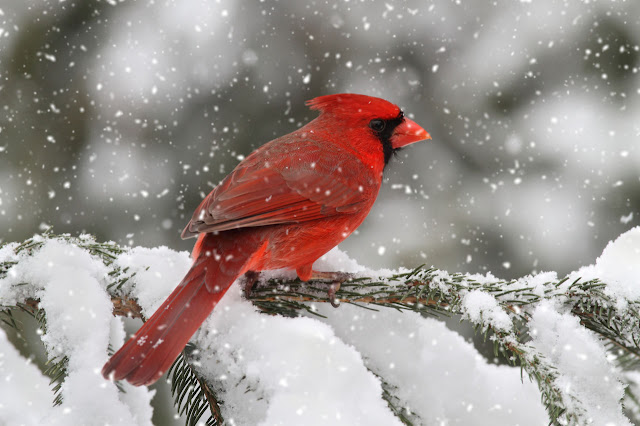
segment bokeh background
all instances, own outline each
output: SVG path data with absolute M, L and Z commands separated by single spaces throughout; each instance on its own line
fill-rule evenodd
M 386 170 L 386 183 L 368 220 L 341 247 L 365 266 L 414 267 L 424 263 L 451 271 L 491 273 L 508 279 L 536 271 L 555 270 L 561 275 L 593 262 L 610 239 L 640 223 L 640 2 L 526 0 L 466 1 L 362 1 L 100 0 L 0 0 L 0 242 L 20 241 L 53 225 L 53 232 L 88 233 L 124 244 L 191 249 L 192 241 L 181 241 L 178 235 L 201 199 L 249 152 L 265 142 L 295 129 L 314 117 L 303 101 L 327 93 L 354 92 L 383 97 L 396 103 L 433 135 L 433 140 L 404 149 Z
M 640 221 L 640 80 L 639 76 L 640 2 L 576 1 L 468 2 L 454 1 L 254 1 L 25 1 L 1 0 L 0 16 L 0 241 L 22 240 L 51 225 L 55 232 L 88 233 L 120 243 L 190 249 L 192 242 L 182 242 L 178 235 L 199 202 L 250 150 L 314 118 L 303 102 L 318 95 L 347 91 L 384 97 L 400 105 L 430 132 L 434 140 L 405 149 L 388 168 L 384 188 L 369 219 L 342 247 L 362 263 L 390 267 L 430 264 L 453 271 L 485 272 L 508 278 L 542 270 L 556 270 L 562 274 L 594 261 L 608 241 Z

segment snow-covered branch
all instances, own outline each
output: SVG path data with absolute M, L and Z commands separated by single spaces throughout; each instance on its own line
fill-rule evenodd
M 196 335 L 169 375 L 178 407 L 194 421 L 212 410 L 211 425 L 225 418 L 238 425 L 294 421 L 309 424 L 421 424 L 446 419 L 482 419 L 484 423 L 559 424 L 631 424 L 621 408 L 624 397 L 628 415 L 637 416 L 638 362 L 640 351 L 640 287 L 638 283 L 640 228 L 636 228 L 609 245 L 595 264 L 559 280 L 555 273 L 545 273 L 505 282 L 490 275 L 451 274 L 432 268 L 396 271 L 365 270 L 336 249 L 319 261 L 315 268 L 353 272 L 357 278 L 342 284 L 335 296 L 342 304 L 337 310 L 328 305 L 327 286 L 319 282 L 301 283 L 288 271 L 265 272 L 245 302 L 239 289 L 230 292 Z M 97 243 L 93 238 L 43 235 L 20 244 L 11 243 L 0 248 L 0 299 L 6 324 L 17 327 L 13 315 L 16 309 L 27 310 L 42 319 L 42 336 L 50 359 L 58 360 L 59 407 L 38 403 L 32 414 L 61 423 L 70 412 L 81 422 L 150 424 L 152 392 L 123 384 L 127 394 L 100 378 L 99 371 L 111 347 L 118 347 L 124 339 L 122 323 L 110 315 L 149 317 L 189 267 L 189 255 L 165 249 L 124 248 L 112 243 Z M 537 395 L 527 380 L 520 381 L 517 369 L 493 366 L 478 358 L 473 347 L 431 317 L 458 315 L 493 342 L 496 355 L 523 369 L 539 389 Z M 0 413 L 1 418 L 26 421 L 18 403 Z M 45 378 L 38 371 L 30 371 L 34 386 Z M 88 386 L 103 396 L 87 402 Z M 17 353 L 5 358 L 12 364 L 21 362 Z M 218 397 L 226 404 L 217 406 Z
M 634 365 L 640 365 L 640 300 L 619 299 L 606 291 L 610 287 L 596 278 L 586 280 L 573 276 L 560 280 L 544 281 L 552 277 L 546 274 L 507 282 L 488 276 L 452 275 L 433 268 L 419 268 L 410 272 L 393 275 L 380 281 L 370 278 L 360 278 L 355 282 L 343 284 L 335 296 L 342 303 L 375 305 L 418 312 L 424 315 L 461 315 L 491 338 L 494 344 L 495 356 L 501 355 L 522 368 L 537 383 L 552 421 L 564 424 L 588 424 L 591 417 L 578 387 L 567 391 L 561 386 L 562 372 L 529 335 L 530 330 L 535 334 L 545 331 L 530 328 L 535 316 L 541 316 L 540 309 L 554 313 L 563 312 L 571 322 L 570 315 L 577 317 L 581 325 L 597 333 L 609 343 L 619 359 L 633 358 Z M 250 299 L 265 312 L 287 313 L 299 310 L 315 313 L 315 306 L 304 303 L 328 301 L 320 288 L 297 282 L 271 280 L 268 284 L 259 287 Z

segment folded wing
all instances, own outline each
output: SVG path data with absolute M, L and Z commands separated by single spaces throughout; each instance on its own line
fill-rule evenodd
M 203 232 L 213 232 L 239 228 L 303 222 L 329 217 L 336 214 L 355 213 L 372 202 L 371 191 L 378 188 L 372 173 L 360 161 L 350 161 L 352 154 L 334 146 L 326 147 L 321 143 L 306 139 L 267 144 L 242 161 L 231 174 L 203 200 L 182 234 L 182 238 L 188 238 Z

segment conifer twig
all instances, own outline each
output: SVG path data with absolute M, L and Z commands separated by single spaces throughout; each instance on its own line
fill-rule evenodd
M 622 305 L 606 292 L 606 284 L 598 280 L 565 279 L 531 286 L 520 280 L 505 281 L 459 274 L 451 274 L 432 268 L 419 267 L 412 271 L 384 278 L 362 277 L 343 283 L 335 294 L 335 300 L 368 309 L 392 308 L 400 311 L 409 310 L 425 315 L 436 316 L 460 315 L 493 341 L 495 355 L 504 357 L 515 365 L 519 365 L 538 386 L 552 424 L 579 424 L 585 420 L 587 408 L 570 393 L 564 392 L 557 384 L 558 372 L 555 366 L 530 344 L 527 328 L 533 309 L 541 302 L 547 300 L 568 307 L 567 311 L 579 318 L 581 324 L 604 339 L 621 367 L 637 366 L 640 360 L 640 300 L 627 300 Z M 134 282 L 135 273 L 117 266 L 114 262 L 118 255 L 128 250 L 113 243 L 98 243 L 91 236 L 72 237 L 68 235 L 56 236 L 48 233 L 15 245 L 14 254 L 33 254 L 49 239 L 57 239 L 84 249 L 101 260 L 109 268 L 107 288 L 112 298 L 114 315 L 142 318 L 142 307 L 126 293 L 124 283 Z M 303 312 L 320 316 L 316 304 L 330 302 L 326 284 L 318 281 L 303 283 L 297 280 L 272 280 L 255 285 L 248 298 L 265 313 L 296 316 Z M 211 412 L 208 424 L 221 424 L 222 420 L 218 404 L 210 386 L 187 361 L 184 353 L 175 363 L 173 384 L 176 388 L 176 403 L 180 411 L 187 410 L 189 418 L 196 422 L 207 409 Z M 465 310 L 463 301 L 465 296 L 474 290 L 493 296 L 501 312 L 507 314 L 511 322 L 511 329 L 496 327 L 489 318 L 482 317 L 471 319 Z M 38 298 L 28 297 L 9 306 L 0 306 L 0 319 L 11 327 L 19 327 L 12 313 L 16 309 L 30 312 L 44 324 L 46 313 L 40 308 Z M 411 425 L 410 421 L 395 404 L 403 403 L 393 395 L 393 386 L 386 386 L 385 398 L 401 421 Z M 50 371 L 58 392 L 67 372 L 62 360 L 53 361 L 60 365 Z M 0 279 L 4 278 L 10 269 L 19 262 L 14 259 L 0 260 Z M 636 413 L 640 407 L 636 398 L 632 395 L 624 400 Z M 61 401 L 62 395 L 57 392 L 55 401 Z

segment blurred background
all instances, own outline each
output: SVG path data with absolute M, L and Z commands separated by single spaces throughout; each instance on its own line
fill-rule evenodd
M 0 17 L 0 242 L 22 240 L 52 225 L 55 232 L 88 233 L 124 244 L 190 249 L 192 241 L 181 242 L 179 234 L 200 200 L 249 152 L 273 138 L 293 130 L 316 116 L 303 105 L 305 100 L 328 93 L 353 92 L 383 97 L 396 103 L 432 134 L 434 140 L 407 148 L 387 167 L 385 184 L 373 212 L 357 233 L 341 246 L 366 266 L 411 267 L 424 263 L 452 271 L 486 272 L 508 279 L 541 270 L 557 270 L 561 275 L 593 261 L 610 239 L 640 223 L 640 47 L 640 3 L 575 1 L 497 2 L 421 1 L 360 2 L 183 0 L 179 1 L 1 1 Z
M 454 272 L 491 272 L 498 277 L 515 278 L 535 271 L 556 270 L 561 276 L 595 260 L 609 240 L 640 222 L 640 2 L 499 0 L 491 2 L 431 1 L 246 1 L 0 0 L 0 242 L 23 240 L 51 226 L 56 233 L 88 233 L 123 244 L 191 249 L 192 241 L 180 241 L 180 232 L 203 197 L 246 155 L 265 142 L 293 130 L 315 117 L 303 101 L 328 93 L 351 92 L 379 96 L 396 103 L 433 135 L 433 140 L 403 149 L 387 168 L 384 187 L 368 220 L 341 247 L 362 264 L 373 267 L 414 267 L 424 263 Z

